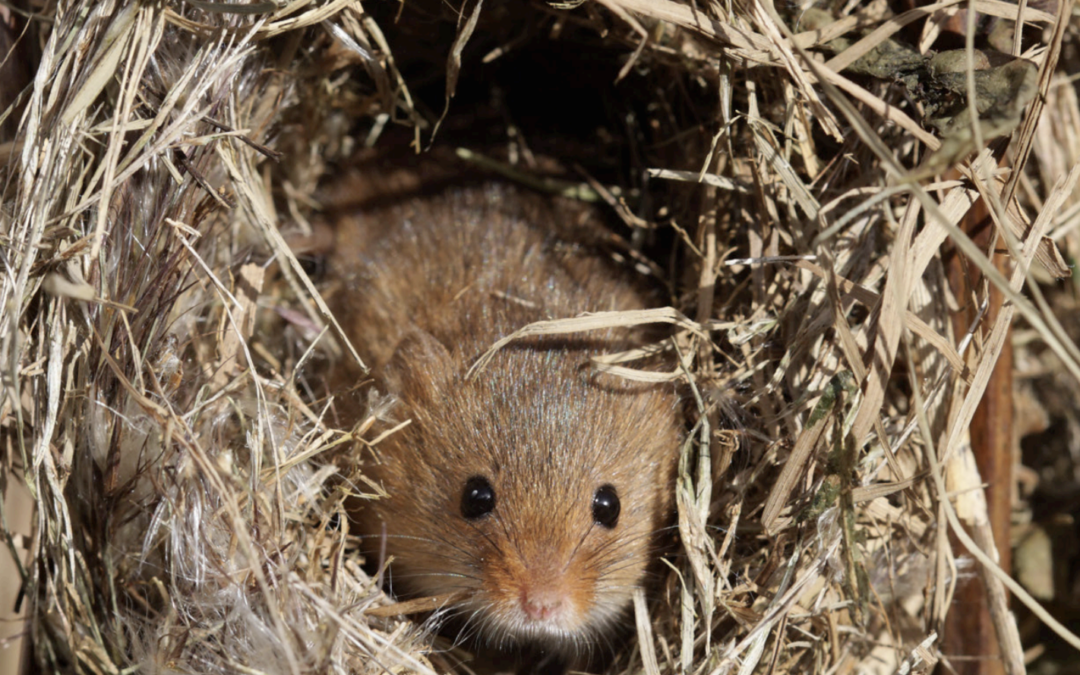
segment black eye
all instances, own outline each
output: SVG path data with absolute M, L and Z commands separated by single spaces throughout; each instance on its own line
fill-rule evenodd
M 487 479 L 481 476 L 473 476 L 466 481 L 461 500 L 461 513 L 467 520 L 473 520 L 481 517 L 491 512 L 495 507 L 495 491 Z
M 594 521 L 605 528 L 612 529 L 616 526 L 620 512 L 620 502 L 614 486 L 608 484 L 600 487 L 595 491 L 592 507 Z

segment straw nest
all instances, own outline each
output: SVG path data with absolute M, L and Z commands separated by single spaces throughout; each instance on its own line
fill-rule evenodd
M 679 545 L 610 670 L 648 673 L 927 672 L 939 658 L 953 590 L 966 571 L 983 577 L 1009 673 L 1024 666 L 1016 625 L 1003 603 L 1006 582 L 1020 604 L 1035 604 L 991 561 L 989 520 L 966 431 L 1012 326 L 1027 420 L 1047 415 L 1068 431 L 1029 461 L 1051 469 L 1048 448 L 1072 449 L 1080 353 L 1056 315 L 1071 307 L 1062 253 L 1076 248 L 1080 107 L 1065 74 L 1078 56 L 1070 3 L 945 2 L 897 14 L 884 2 L 817 5 L 629 0 L 446 5 L 411 0 L 388 7 L 351 0 L 257 2 L 62 0 L 0 5 L 8 42 L 1 144 L 0 415 L 5 487 L 27 484 L 36 509 L 27 527 L 4 524 L 7 548 L 17 556 L 33 660 L 44 672 L 433 672 L 466 666 L 407 617 L 369 610 L 393 604 L 369 579 L 341 520 L 345 498 L 367 484 L 326 457 L 371 438 L 373 420 L 339 420 L 321 374 L 351 351 L 317 292 L 315 268 L 292 253 L 285 237 L 307 236 L 320 211 L 320 190 L 360 147 L 390 143 L 395 128 L 419 147 L 467 136 L 488 109 L 505 174 L 595 200 L 618 221 L 615 230 L 670 296 L 672 309 L 650 317 L 672 324 L 688 411 L 677 492 Z M 559 101 L 561 114 L 517 126 L 513 97 Z M 973 242 L 961 226 L 976 202 L 983 204 L 988 239 Z M 974 330 L 956 327 L 954 313 L 970 309 L 982 319 Z M 967 289 L 948 283 L 957 260 Z M 545 63 L 543 79 L 514 72 Z M 1052 467 L 1075 471 L 1075 453 Z M 993 288 L 1006 299 L 985 311 Z

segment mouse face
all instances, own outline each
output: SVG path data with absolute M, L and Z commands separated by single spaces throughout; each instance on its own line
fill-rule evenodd
M 504 349 L 487 368 L 470 381 L 464 377 L 465 364 L 429 334 L 406 337 L 379 379 L 401 398 L 401 415 L 413 421 L 378 447 L 378 461 L 369 472 L 390 494 L 367 508 L 362 527 L 377 538 L 385 531 L 392 592 L 416 597 L 461 593 L 453 608 L 461 634 L 501 648 L 528 644 L 563 652 L 586 652 L 625 618 L 632 594 L 644 582 L 649 564 L 656 559 L 657 533 L 669 520 L 679 433 L 675 420 L 676 397 L 669 391 L 590 375 L 580 367 L 588 354 L 561 346 L 532 345 Z

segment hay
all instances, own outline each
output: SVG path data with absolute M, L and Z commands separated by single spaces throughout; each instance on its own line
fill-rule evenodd
M 1070 271 L 1060 252 L 1076 250 L 1080 104 L 1064 73 L 1076 71 L 1076 35 L 1066 29 L 1072 6 L 945 1 L 896 16 L 877 1 L 846 14 L 838 4 L 811 12 L 757 0 L 733 5 L 667 0 L 599 0 L 574 6 L 469 4 L 452 16 L 405 2 L 401 18 L 372 16 L 357 0 L 254 2 L 71 0 L 32 14 L 4 13 L 23 30 L 18 52 L 37 73 L 4 102 L 0 156 L 0 193 L 3 489 L 24 480 L 37 508 L 28 532 L 4 520 L 6 546 L 20 558 L 34 662 L 45 672 L 421 672 L 462 668 L 461 657 L 407 618 L 361 569 L 342 504 L 352 494 L 378 492 L 355 469 L 329 460 L 339 449 L 368 442 L 380 405 L 361 421 L 338 419 L 322 371 L 356 355 L 282 231 L 310 235 L 321 190 L 357 147 L 385 143 L 387 125 L 406 124 L 418 148 L 456 121 L 455 85 L 531 40 L 595 47 L 620 56 L 618 93 L 648 113 L 617 133 L 634 157 L 621 191 L 581 170 L 546 176 L 519 131 L 507 122 L 512 174 L 540 189 L 604 203 L 627 225 L 624 251 L 672 291 L 672 309 L 550 322 L 524 329 L 522 335 L 661 321 L 672 326 L 672 371 L 646 374 L 620 365 L 636 355 L 610 355 L 596 365 L 624 376 L 682 380 L 687 392 L 689 433 L 680 458 L 678 545 L 653 596 L 635 597 L 636 635 L 609 665 L 612 673 L 926 672 L 943 656 L 941 635 L 967 551 L 986 584 L 1007 672 L 1022 672 L 1024 656 L 1014 621 L 1004 606 L 1005 588 L 1074 646 L 1077 641 L 993 563 L 989 518 L 967 431 L 1014 323 L 1021 328 L 1017 362 L 1048 370 L 1063 401 L 1077 390 L 1080 363 L 1068 295 L 1049 281 Z M 987 16 L 1026 20 L 1030 28 L 987 37 L 1023 56 L 976 71 L 972 43 L 947 67 L 929 68 L 924 52 L 954 21 L 975 22 L 973 9 Z M 426 107 L 410 88 L 420 63 L 447 82 L 443 110 Z M 406 41 L 415 6 L 454 35 L 439 47 Z M 957 306 L 986 309 L 992 286 L 1008 301 L 975 330 L 958 330 L 951 318 Z M 980 199 L 995 236 L 976 244 L 960 225 Z M 946 261 L 962 254 L 976 286 L 956 297 Z M 1031 393 L 1032 404 L 1075 422 L 1076 412 Z M 994 139 L 1012 134 L 1007 163 L 1024 171 L 1001 170 Z M 913 41 L 904 27 L 925 18 L 923 33 Z M 392 54 L 384 29 L 403 33 Z M 993 255 L 1002 250 L 1013 264 L 1000 270 Z

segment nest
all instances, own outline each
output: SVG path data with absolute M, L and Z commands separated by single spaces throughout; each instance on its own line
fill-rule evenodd
M 346 499 L 368 485 L 326 458 L 355 443 L 369 443 L 379 409 L 359 421 L 337 417 L 324 374 L 351 351 L 320 292 L 317 268 L 286 243 L 311 236 L 333 176 L 362 148 L 453 146 L 532 186 L 595 201 L 613 217 L 625 249 L 668 293 L 688 413 L 677 491 L 679 544 L 651 598 L 635 605 L 635 628 L 607 669 L 649 673 L 926 672 L 953 652 L 943 640 L 956 587 L 977 575 L 1008 672 L 1022 672 L 1025 657 L 1005 588 L 1061 638 L 1024 623 L 1028 643 L 1077 641 L 994 563 L 1009 533 L 994 529 L 968 432 L 980 400 L 1001 391 L 994 364 L 1014 344 L 1022 433 L 1067 428 L 1027 462 L 1061 472 L 1047 447 L 1072 449 L 1080 356 L 1075 345 L 1064 257 L 1076 245 L 1079 106 L 1065 74 L 1078 54 L 1070 3 L 943 3 L 898 14 L 881 1 L 858 7 L 628 0 L 447 6 L 418 0 L 383 8 L 342 0 L 252 2 L 65 0 L 0 6 L 6 57 L 0 90 L 1 363 L 0 430 L 5 495 L 27 487 L 34 517 L 4 513 L 6 545 L 15 558 L 29 659 L 44 672 L 442 672 L 467 669 L 465 659 L 400 612 L 363 569 L 343 516 Z M 1033 592 L 1041 573 L 1018 555 L 1020 577 Z M 1049 530 L 1036 522 L 1019 531 L 1027 540 Z

